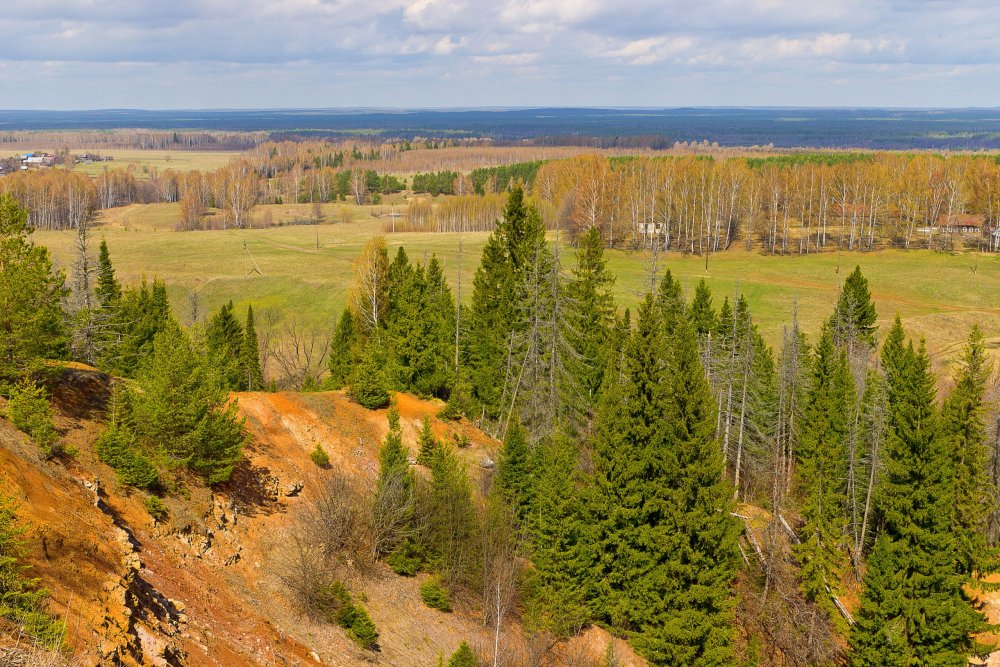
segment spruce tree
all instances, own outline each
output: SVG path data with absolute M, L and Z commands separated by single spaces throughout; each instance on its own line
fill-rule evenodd
M 125 377 L 134 377 L 142 361 L 152 353 L 153 340 L 157 333 L 164 329 L 171 317 L 164 283 L 155 280 L 151 288 L 145 281 L 137 287 L 124 289 L 112 311 L 106 325 L 107 338 L 98 360 L 99 367 L 110 373 Z
M 952 510 L 952 531 L 957 539 L 961 571 L 969 576 L 997 571 L 997 552 L 986 543 L 987 521 L 997 505 L 987 470 L 990 458 L 985 421 L 984 398 L 991 368 L 986 353 L 982 332 L 977 325 L 971 330 L 955 381 L 955 388 L 942 407 L 940 425 L 946 449 L 950 452 L 955 475 L 953 488 L 955 501 Z
M 584 507 L 580 500 L 585 481 L 578 467 L 579 452 L 569 438 L 558 432 L 544 447 L 536 447 L 532 456 L 536 477 L 532 487 L 531 501 L 523 521 L 531 541 L 531 569 L 528 580 L 526 600 L 526 621 L 531 628 L 549 631 L 559 638 L 575 635 L 592 617 L 586 601 L 587 562 L 585 558 L 588 532 Z
M 263 372 L 261 367 L 258 337 L 256 331 L 253 309 L 248 304 L 246 319 L 240 351 L 241 380 L 243 384 L 240 388 L 247 391 L 258 391 L 264 388 Z
M 967 580 L 955 555 L 960 543 L 952 528 L 956 472 L 945 438 L 941 437 L 934 401 L 934 384 L 929 359 L 922 345 L 915 351 L 911 342 L 904 349 L 902 328 L 898 318 L 882 351 L 889 398 L 886 467 L 878 499 L 882 528 L 869 559 L 861 605 L 851 632 L 851 664 L 855 667 L 906 665 L 966 665 L 970 655 L 986 651 L 971 636 L 988 628 L 981 613 L 973 607 L 963 586 Z
M 228 390 L 237 390 L 247 387 L 246 371 L 245 348 L 246 343 L 244 330 L 235 316 L 233 302 L 229 300 L 209 322 L 206 328 L 205 339 L 208 355 L 212 360 L 213 368 L 217 374 L 222 387 Z
M 389 430 L 379 453 L 379 472 L 373 500 L 373 532 L 376 538 L 375 556 L 379 557 L 396 549 L 409 535 L 413 518 L 414 490 L 414 480 L 409 464 L 409 453 L 403 442 L 399 415 L 394 404 L 389 406 L 388 417 Z
M 531 477 L 532 451 L 529 445 L 527 434 L 515 415 L 505 435 L 498 462 L 496 481 L 509 503 L 513 506 L 518 517 L 523 519 L 531 503 L 532 481 Z
M 868 281 L 861 272 L 859 265 L 847 278 L 841 290 L 835 310 L 829 323 L 835 342 L 838 346 L 845 346 L 852 351 L 856 343 L 860 342 L 872 349 L 876 343 L 876 329 L 877 313 L 871 294 Z
M 422 426 L 418 441 L 418 451 L 417 462 L 423 465 L 430 465 L 435 454 L 441 445 L 435 437 L 431 428 L 431 422 L 429 416 L 425 416 L 422 422 Z
M 712 303 L 712 294 L 705 280 L 701 279 L 696 288 L 688 313 L 690 321 L 699 337 L 704 337 L 715 331 L 719 324 L 718 318 Z
M 97 276 L 97 286 L 95 292 L 99 306 L 105 310 L 111 309 L 121 297 L 121 287 L 116 278 L 106 241 L 102 239 L 99 249 Z
M 794 548 L 801 567 L 802 590 L 808 600 L 819 604 L 833 617 L 837 616 L 827 592 L 828 587 L 836 592 L 841 573 L 846 560 L 843 542 L 846 529 L 846 491 L 848 458 L 847 441 L 854 396 L 853 384 L 845 352 L 836 350 L 830 328 L 825 326 L 815 353 L 812 378 L 803 415 L 803 426 L 797 449 L 796 485 L 802 497 L 801 511 L 804 521 L 801 531 L 802 541 Z
M 504 371 L 513 336 L 523 330 L 525 325 L 519 314 L 523 286 L 539 246 L 544 244 L 544 227 L 537 209 L 525 203 L 523 189 L 516 186 L 508 196 L 503 215 L 484 247 L 480 265 L 475 275 L 467 341 L 469 374 L 475 396 L 488 415 L 494 417 L 498 415 L 504 384 Z
M 732 486 L 723 479 L 723 465 L 715 435 L 714 407 L 699 358 L 695 334 L 685 318 L 673 321 L 669 336 L 659 314 L 673 317 L 674 308 L 661 306 L 647 296 L 623 357 L 619 381 L 611 373 L 605 386 L 595 434 L 595 483 L 590 512 L 598 523 L 591 544 L 592 605 L 596 612 L 630 636 L 638 650 L 656 665 L 731 665 L 733 608 L 730 588 L 738 568 L 738 528 L 731 516 Z
M 3 194 L 0 198 L 0 385 L 19 379 L 40 366 L 43 359 L 64 359 L 69 352 L 69 339 L 65 328 L 62 301 L 67 294 L 63 273 L 54 269 L 47 249 L 31 242 L 32 228 L 28 226 L 27 211 L 19 207 L 11 195 Z
M 39 580 L 28 577 L 26 572 L 28 568 L 24 561 L 27 554 L 26 527 L 18 524 L 17 517 L 18 506 L 16 500 L 5 493 L 0 492 L 0 618 L 10 621 L 29 638 L 46 649 L 59 650 L 65 633 L 65 624 L 49 615 L 44 607 L 49 593 L 40 586 Z
M 426 537 L 428 550 L 432 563 L 441 574 L 449 590 L 454 590 L 461 583 L 467 583 L 472 575 L 475 562 L 476 539 L 478 531 L 478 517 L 472 495 L 472 487 L 467 471 L 449 446 L 438 447 L 430 467 L 431 475 L 430 486 L 423 511 L 428 518 Z
M 357 337 L 352 314 L 350 308 L 344 308 L 332 338 L 329 356 L 329 375 L 327 381 L 329 387 L 335 389 L 340 389 L 347 383 L 355 366 L 358 362 Z
M 577 264 L 567 289 L 573 304 L 571 339 L 577 358 L 574 368 L 577 383 L 591 408 L 596 404 L 600 387 L 607 364 L 608 340 L 615 325 L 615 304 L 612 289 L 616 278 L 608 271 L 604 254 L 604 243 L 598 227 L 591 227 L 579 240 L 577 250 Z

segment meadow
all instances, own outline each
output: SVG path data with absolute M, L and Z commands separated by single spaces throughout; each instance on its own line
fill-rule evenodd
M 174 231 L 179 209 L 176 204 L 132 205 L 103 212 L 94 232 L 95 243 L 106 239 L 120 280 L 127 283 L 156 278 L 166 281 L 174 309 L 184 320 L 190 312 L 190 294 L 197 294 L 201 306 L 212 311 L 231 299 L 240 309 L 251 303 L 257 311 L 272 309 L 273 316 L 314 329 L 331 327 L 343 306 L 352 280 L 352 262 L 367 239 L 383 232 L 387 220 L 371 216 L 374 208 L 325 203 L 323 225 L 281 225 L 268 228 L 187 232 Z M 940 371 L 959 348 L 973 322 L 981 325 L 995 354 L 1000 348 L 1000 256 L 973 253 L 951 254 L 921 250 L 886 250 L 869 253 L 828 253 L 803 256 L 770 256 L 738 249 L 712 256 L 706 270 L 704 258 L 663 252 L 657 259 L 657 275 L 670 268 L 689 295 L 702 277 L 711 287 L 717 304 L 738 291 L 746 295 L 764 336 L 772 345 L 779 346 L 783 330 L 796 312 L 802 328 L 813 339 L 832 310 L 841 282 L 857 264 L 869 279 L 879 313 L 881 330 L 885 332 L 898 312 L 912 335 L 924 337 Z M 463 302 L 471 297 L 473 276 L 488 234 L 398 233 L 386 235 L 391 254 L 402 244 L 412 260 L 425 262 L 434 254 L 441 260 L 454 289 L 461 283 Z M 615 291 L 620 308 L 637 306 L 650 282 L 652 259 L 648 253 L 613 250 L 607 253 L 610 268 L 617 277 Z M 70 272 L 75 240 L 73 232 L 36 232 L 36 241 L 49 247 L 58 265 Z M 269 209 L 273 223 L 309 219 L 309 205 L 259 206 L 254 215 L 259 220 Z M 559 246 L 564 268 L 574 265 L 572 246 Z

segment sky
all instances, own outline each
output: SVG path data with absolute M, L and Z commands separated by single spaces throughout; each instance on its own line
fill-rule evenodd
M 505 106 L 817 106 L 1000 107 L 1000 2 L 983 0 L 4 0 L 0 19 L 0 109 L 186 108 L 483 107 Z

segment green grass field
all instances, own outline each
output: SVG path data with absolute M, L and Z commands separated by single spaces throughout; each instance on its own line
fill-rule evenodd
M 135 164 L 137 177 L 148 177 L 149 171 L 155 168 L 160 173 L 169 169 L 180 172 L 200 171 L 209 172 L 225 166 L 234 157 L 241 153 L 234 151 L 209 151 L 187 150 L 165 151 L 130 149 L 89 150 L 115 159 L 109 162 L 97 162 L 89 164 L 76 164 L 69 168 L 77 172 L 93 176 L 100 174 L 105 169 L 121 169 Z M 79 155 L 89 151 L 75 148 L 71 153 Z M 55 151 L 50 148 L 49 152 Z
M 212 311 L 231 299 L 241 308 L 251 302 L 258 311 L 272 307 L 285 320 L 293 319 L 311 327 L 331 327 L 343 304 L 352 278 L 352 262 L 367 238 L 382 232 L 385 221 L 371 217 L 369 209 L 336 204 L 323 207 L 327 224 L 247 230 L 176 232 L 177 204 L 126 207 L 108 212 L 94 237 L 106 239 L 119 277 L 126 283 L 157 277 L 166 280 L 173 305 L 183 321 L 188 315 L 188 295 L 197 291 L 203 305 Z M 747 295 L 764 335 L 773 344 L 779 344 L 783 328 L 797 307 L 801 327 L 813 338 L 833 307 L 840 284 L 857 263 L 871 282 L 884 332 L 898 311 L 913 336 L 924 336 L 939 368 L 958 350 L 972 323 L 979 322 L 996 353 L 1000 346 L 1000 256 L 952 255 L 922 251 L 885 251 L 867 254 L 831 253 L 807 256 L 773 257 L 738 250 L 712 257 L 706 272 L 704 259 L 671 253 L 659 256 L 659 271 L 672 270 L 690 294 L 699 279 L 706 278 L 718 303 L 738 290 Z M 442 260 L 454 288 L 461 273 L 463 300 L 471 296 L 472 278 L 487 234 L 400 233 L 386 236 L 392 253 L 402 244 L 413 260 L 426 261 L 434 253 Z M 649 283 L 650 255 L 610 250 L 609 263 L 617 278 L 616 291 L 620 307 L 635 307 Z M 59 266 L 70 267 L 75 239 L 70 232 L 39 232 L 34 237 L 51 250 Z M 309 205 L 271 206 L 273 221 L 308 217 Z M 350 209 L 354 223 L 339 223 L 341 207 Z M 563 248 L 563 265 L 573 266 L 572 248 Z

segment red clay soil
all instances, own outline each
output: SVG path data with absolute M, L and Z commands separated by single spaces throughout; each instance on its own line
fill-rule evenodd
M 82 665 L 366 665 L 433 666 L 465 641 L 487 655 L 493 639 L 470 604 L 457 603 L 455 613 L 445 614 L 426 607 L 418 594 L 423 577 L 403 578 L 380 565 L 347 578 L 349 587 L 366 605 L 380 633 L 378 652 L 362 651 L 337 627 L 312 623 L 296 612 L 274 570 L 288 544 L 284 537 L 293 517 L 329 476 L 343 472 L 370 485 L 377 475 L 377 451 L 387 431 L 386 411 L 368 411 L 339 393 L 242 393 L 235 396 L 253 440 L 230 482 L 212 492 L 192 482 L 186 495 L 168 497 L 169 520 L 157 525 L 143 507 L 144 495 L 118 486 L 113 471 L 96 459 L 92 445 L 103 429 L 103 406 L 109 394 L 111 379 L 92 369 L 77 365 L 65 370 L 53 393 L 62 443 L 77 450 L 76 457 L 44 462 L 26 437 L 0 417 L 0 485 L 22 501 L 20 516 L 30 527 L 31 571 L 51 593 L 51 611 L 68 619 L 67 644 L 73 649 L 70 662 Z M 642 665 L 626 644 L 593 627 L 571 641 L 554 644 L 529 639 L 512 620 L 505 649 L 506 664 L 520 664 L 529 654 L 543 658 L 535 664 L 597 665 L 603 662 L 610 642 L 619 665 Z M 474 476 L 486 472 L 499 444 L 467 423 L 436 420 L 443 404 L 400 394 L 397 399 L 405 441 L 414 455 L 423 417 L 431 417 L 435 436 L 451 442 L 453 432 L 464 435 L 472 444 L 458 451 Z M 319 469 L 308 456 L 319 443 L 331 459 L 330 469 Z

